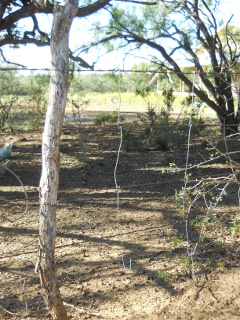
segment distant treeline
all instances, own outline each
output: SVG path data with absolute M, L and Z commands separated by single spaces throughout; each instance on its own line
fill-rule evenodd
M 76 86 L 86 93 L 90 93 L 94 92 L 99 93 L 109 93 L 118 92 L 119 88 L 119 76 L 118 72 L 112 73 L 96 73 L 92 72 L 88 73 L 78 71 L 73 74 L 69 73 L 69 86 Z M 6 78 L 10 78 L 14 77 L 15 81 L 19 83 L 19 87 L 21 87 L 21 95 L 29 95 L 33 84 L 36 84 L 43 89 L 48 90 L 50 79 L 50 73 L 39 73 L 34 72 L 30 75 L 25 76 L 15 71 L 0 71 L 0 92 L 3 92 L 3 82 L 6 82 Z M 121 92 L 135 92 L 140 87 L 148 86 L 149 83 L 155 74 L 155 71 L 151 72 L 145 72 L 152 68 L 146 64 L 143 63 L 139 65 L 135 65 L 132 69 L 132 72 L 120 72 L 120 88 Z M 160 74 L 157 81 L 153 82 L 151 86 L 152 91 L 156 91 L 158 85 L 158 90 L 165 90 L 169 85 L 169 79 L 167 74 Z
M 143 63 L 139 65 L 135 65 L 132 69 L 132 72 L 120 72 L 120 88 L 121 92 L 136 92 L 137 89 L 142 88 L 149 85 L 150 81 L 151 81 L 151 90 L 154 91 L 158 90 L 161 91 L 168 90 L 172 85 L 174 90 L 179 91 L 181 90 L 181 86 L 180 81 L 176 75 L 162 72 L 156 75 L 156 71 L 149 72 L 150 69 L 155 70 L 154 68 Z M 112 73 L 97 73 L 91 72 L 89 73 L 77 71 L 69 74 L 69 86 L 76 87 L 87 94 L 88 93 L 109 93 L 118 92 L 119 88 L 119 76 L 118 72 Z M 7 78 L 10 79 L 14 77 L 16 83 L 17 81 L 21 90 L 20 95 L 28 95 L 31 91 L 32 86 L 37 84 L 41 89 L 48 90 L 50 79 L 50 74 L 32 72 L 32 75 L 25 76 L 14 71 L 0 71 L 0 92 L 3 92 L 3 82 L 6 83 Z M 185 68 L 187 73 L 192 71 Z M 152 81 L 151 80 L 155 77 L 156 81 Z M 191 77 L 190 73 L 187 77 Z
M 85 74 L 75 73 L 73 76 L 69 74 L 69 86 L 75 87 L 77 83 L 77 88 L 81 87 L 81 90 L 87 93 L 95 92 L 98 93 L 109 93 L 118 92 L 119 88 L 119 75 L 114 73 L 97 73 Z M 147 85 L 153 76 L 152 74 L 122 73 L 124 74 L 120 74 L 120 88 L 121 92 L 135 92 L 138 87 L 143 85 Z M 50 75 L 42 74 L 34 74 L 26 76 L 20 75 L 16 75 L 17 78 L 21 87 L 21 95 L 29 95 L 31 88 L 32 83 L 36 82 L 40 85 L 45 87 L 47 91 L 49 85 L 50 79 Z M 163 77 L 161 84 L 162 90 L 164 90 L 166 85 L 167 79 Z M 154 91 L 156 88 L 156 83 L 151 87 Z

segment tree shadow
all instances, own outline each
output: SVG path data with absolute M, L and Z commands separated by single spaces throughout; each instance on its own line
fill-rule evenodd
M 61 170 L 60 177 L 58 210 L 64 209 L 60 216 L 58 214 L 56 256 L 58 277 L 62 287 L 70 291 L 65 291 L 66 302 L 88 307 L 90 302 L 94 305 L 109 301 L 113 302 L 117 295 L 129 290 L 135 291 L 144 288 L 153 287 L 171 296 L 181 296 L 183 287 L 177 283 L 193 284 L 191 266 L 188 261 L 186 237 L 186 224 L 180 212 L 182 207 L 176 207 L 174 196 L 176 190 L 180 190 L 184 184 L 184 172 L 170 172 L 169 162 L 180 168 L 184 168 L 186 150 L 182 150 L 178 153 L 157 151 L 139 152 L 121 152 L 119 165 L 117 169 L 117 180 L 120 187 L 120 213 L 117 217 L 116 192 L 113 175 L 119 139 L 116 134 L 109 136 L 109 131 L 103 132 L 91 129 L 91 141 L 95 146 L 92 154 L 93 158 L 88 160 L 85 166 L 80 168 L 75 165 L 70 166 L 68 162 Z M 211 229 L 209 234 L 205 232 L 204 243 L 200 243 L 201 229 L 196 226 L 196 217 L 204 218 L 204 214 L 196 210 L 190 213 L 188 233 L 191 253 L 197 241 L 199 244 L 194 258 L 196 276 L 200 278 L 218 269 L 218 261 L 229 260 L 230 264 L 225 263 L 225 268 L 235 268 L 234 264 L 226 253 L 232 255 L 232 242 L 217 246 L 218 238 Z M 30 297 L 34 311 L 40 302 L 43 306 L 43 299 L 39 296 L 40 286 L 37 278 L 30 266 L 22 262 L 17 266 L 11 267 L 11 259 L 0 268 L 1 278 L 6 279 L 5 274 L 16 276 L 8 279 L 13 288 L 17 279 L 19 289 L 25 273 L 29 275 L 28 284 L 36 290 Z M 0 226 L 0 233 L 5 240 L 13 236 L 21 242 L 23 237 L 32 235 L 38 237 L 38 231 L 25 224 L 24 226 Z M 38 161 L 33 166 L 27 164 L 22 172 L 23 180 L 33 186 L 38 186 L 41 167 Z M 198 179 L 213 174 L 229 174 L 230 170 L 216 166 L 192 170 L 191 180 Z M 10 292 L 3 301 L 3 306 L 22 313 L 25 305 L 19 301 L 19 293 L 13 296 Z M 27 145 L 18 159 L 22 161 L 31 161 L 32 157 L 39 157 L 39 147 L 36 153 L 31 153 L 34 149 Z M 62 154 L 71 156 L 73 152 L 82 152 L 77 145 L 72 149 L 65 145 L 61 150 Z M 7 198 L 20 197 L 20 192 L 0 191 L 0 196 Z M 4 186 L 16 186 L 16 180 L 7 176 L 1 180 Z M 192 148 L 190 154 L 195 153 L 190 162 L 197 163 L 196 154 L 199 149 Z M 239 205 L 237 195 L 231 199 L 231 207 Z M 101 287 L 98 292 L 94 287 L 94 281 L 101 281 Z M 71 290 L 76 284 L 80 286 L 73 297 Z M 224 227 L 229 230 L 229 221 L 223 221 Z M 109 284 L 111 279 L 115 279 L 120 278 L 119 282 Z M 33 200 L 30 205 L 37 206 L 37 200 Z M 38 193 L 34 191 L 29 195 L 36 197 Z M 127 270 L 131 260 L 131 270 Z M 36 252 L 32 252 L 34 261 Z M 210 256 L 210 263 L 205 262 Z M 45 310 L 40 315 L 46 316 Z M 9 301 L 15 301 L 10 306 Z M 203 156 L 204 149 L 200 150 Z M 220 206 L 225 206 L 223 201 Z M 122 258 L 125 264 L 124 269 Z M 71 252 L 72 247 L 75 251 Z

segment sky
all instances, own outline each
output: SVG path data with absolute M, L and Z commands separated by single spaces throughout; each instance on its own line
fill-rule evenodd
M 4 54 L 7 59 L 21 64 L 29 68 L 50 68 L 50 47 L 45 47 L 41 48 L 34 45 L 27 45 L 22 47 L 19 49 L 12 49 L 4 47 Z M 132 56 L 130 56 L 123 62 L 124 56 L 122 52 L 117 51 L 110 55 L 103 56 L 95 66 L 95 70 L 106 70 L 114 68 L 125 70 L 131 70 L 132 66 L 141 62 L 143 59 Z M 88 38 L 88 34 L 83 31 L 90 22 L 86 19 L 81 19 L 80 22 L 76 18 L 72 26 L 69 40 L 71 49 L 74 50 L 80 43 L 84 43 Z M 217 18 L 222 18 L 226 24 L 231 15 L 234 14 L 231 24 L 237 25 L 240 29 L 239 11 L 240 12 L 240 0 L 225 0 L 220 9 L 220 13 Z M 51 29 L 52 19 L 42 13 L 39 17 L 41 24 L 45 28 L 49 30 Z M 86 61 L 91 64 L 101 52 L 96 50 L 85 56 Z M 29 24 L 29 19 L 24 19 L 21 23 L 21 27 Z M 143 55 L 147 56 L 146 52 L 142 52 Z

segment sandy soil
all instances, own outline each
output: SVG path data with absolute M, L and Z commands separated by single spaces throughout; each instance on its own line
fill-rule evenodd
M 204 243 L 200 243 L 193 258 L 197 283 L 193 281 L 191 260 L 187 254 L 185 223 L 182 217 L 181 204 L 177 204 L 174 196 L 176 190 L 181 190 L 184 184 L 184 171 L 166 172 L 167 168 L 173 170 L 177 167 L 184 169 L 186 156 L 186 145 L 174 151 L 142 150 L 127 148 L 124 140 L 117 172 L 117 182 L 120 187 L 119 212 L 117 208 L 117 195 L 113 175 L 119 143 L 119 132 L 114 124 L 96 128 L 89 122 L 84 122 L 81 127 L 66 122 L 63 130 L 61 150 L 61 167 L 57 216 L 56 263 L 62 296 L 71 319 L 240 319 L 240 287 L 239 232 L 232 236 L 232 223 L 239 211 L 237 191 L 239 187 L 233 184 L 228 188 L 227 195 L 214 212 L 215 221 L 206 226 Z M 28 213 L 20 219 L 12 223 L 6 219 L 16 220 L 25 208 L 24 193 L 16 178 L 8 173 L 0 178 L 1 219 L 0 230 L 0 319 L 50 319 L 44 303 L 38 275 L 34 271 L 38 238 L 38 187 L 41 170 L 41 132 L 17 132 L 13 134 L 1 135 L 1 144 L 9 138 L 14 138 L 13 160 L 19 167 L 18 173 L 28 193 L 30 207 Z M 231 174 L 231 169 L 224 158 L 214 163 L 192 170 L 191 181 L 205 177 Z M 191 142 L 189 162 L 193 165 L 208 157 L 206 137 Z M 198 222 L 205 218 L 200 209 L 189 217 L 189 239 L 192 249 L 199 239 L 200 229 Z M 234 140 L 233 149 L 239 148 L 239 140 Z M 174 168 L 169 167 L 169 163 L 175 163 Z

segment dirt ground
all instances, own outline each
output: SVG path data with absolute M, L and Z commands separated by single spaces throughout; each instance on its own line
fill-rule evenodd
M 93 126 L 91 121 L 85 121 L 79 126 L 69 122 L 64 123 L 61 148 L 61 167 L 57 216 L 56 263 L 62 297 L 71 319 L 234 319 L 240 319 L 240 244 L 239 228 L 233 236 L 233 222 L 239 213 L 238 186 L 232 183 L 228 188 L 226 197 L 213 212 L 214 219 L 204 229 L 204 241 L 200 242 L 193 257 L 194 266 L 187 254 L 186 223 L 182 216 L 181 204 L 177 203 L 174 194 L 184 186 L 184 171 L 186 160 L 186 144 L 174 151 L 148 150 L 138 150 L 133 147 L 127 149 L 127 142 L 123 140 L 117 172 L 117 184 L 120 188 L 119 193 L 119 210 L 117 200 L 117 192 L 114 179 L 114 172 L 120 140 L 119 131 L 115 125 Z M 25 187 L 29 198 L 29 212 L 20 219 L 16 220 L 25 209 L 24 193 L 17 179 L 8 173 L 0 177 L 0 319 L 51 319 L 43 300 L 38 276 L 34 271 L 38 238 L 38 187 L 41 171 L 41 131 L 36 132 L 18 132 L 0 136 L 1 145 L 10 138 L 14 138 L 13 160 L 18 166 L 17 173 Z M 191 170 L 191 180 L 231 175 L 231 168 L 224 157 Z M 209 137 L 202 137 L 191 141 L 189 163 L 196 166 L 210 155 L 206 149 Z M 190 214 L 188 221 L 188 234 L 191 251 L 199 240 L 201 232 L 200 222 L 204 220 L 204 213 L 199 209 Z M 239 138 L 235 139 L 230 146 L 230 151 L 239 150 Z M 91 120 L 94 115 L 89 113 L 86 117 Z M 193 281 L 193 270 L 198 282 Z M 130 121 L 126 126 L 135 128 Z

